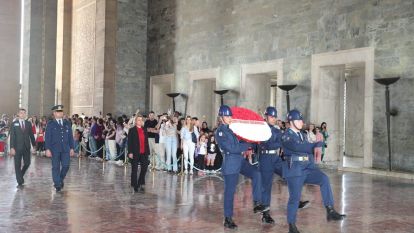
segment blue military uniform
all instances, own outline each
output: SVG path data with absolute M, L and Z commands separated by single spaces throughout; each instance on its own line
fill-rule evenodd
M 59 122 L 55 119 L 49 121 L 46 128 L 45 133 L 45 149 L 51 151 L 52 155 L 52 175 L 55 188 L 59 189 L 62 188 L 64 179 L 69 169 L 70 163 L 70 150 L 74 148 L 74 143 L 72 130 L 70 122 L 66 120 L 60 119 Z
M 323 202 L 325 206 L 333 206 L 334 204 L 333 196 L 328 177 L 315 165 L 313 155 L 314 147 L 315 149 L 317 143 L 311 143 L 307 141 L 307 137 L 301 132 L 295 132 L 291 129 L 288 129 L 282 137 L 282 144 L 286 160 L 283 164 L 283 177 L 287 180 L 289 192 L 288 213 L 288 223 L 296 223 L 296 214 L 301 195 L 303 184 L 314 184 L 320 186 Z
M 229 127 L 229 125 L 223 124 L 218 127 L 215 135 L 219 148 L 223 156 L 222 168 L 222 172 L 224 179 L 224 213 L 225 219 L 224 226 L 230 228 L 235 228 L 238 226 L 232 221 L 233 212 L 234 196 L 238 182 L 239 173 L 251 179 L 252 179 L 254 205 L 254 212 L 258 211 L 263 212 L 263 205 L 260 204 L 261 200 L 261 180 L 260 173 L 257 167 L 251 164 L 243 157 L 242 153 L 248 150 L 252 145 L 252 144 L 238 140 L 238 139 Z M 231 116 L 231 112 L 228 106 L 224 105 L 220 107 L 219 116 Z
M 263 142 L 258 146 L 257 151 L 259 154 L 259 167 L 261 174 L 263 192 L 262 193 L 262 203 L 266 206 L 270 206 L 271 198 L 271 193 L 273 178 L 273 174 L 275 173 L 280 176 L 282 176 L 282 160 L 279 154 L 279 150 L 281 147 L 281 138 L 282 134 L 280 130 L 271 125 L 268 126 L 271 128 L 272 135 L 268 141 Z
M 255 202 L 261 202 L 261 180 L 260 173 L 257 168 L 257 167 L 251 164 L 243 157 L 242 153 L 248 150 L 251 144 L 249 143 L 239 141 L 231 130 L 228 125 L 220 125 L 217 130 L 216 133 L 217 142 L 223 156 L 222 169 L 222 173 L 224 177 L 224 213 L 225 217 L 233 217 L 233 207 L 235 190 L 238 183 L 239 173 L 251 179 L 252 179 L 253 189 L 253 198 Z
M 303 133 L 294 131 L 292 127 L 285 132 L 282 137 L 282 146 L 285 156 L 285 160 L 282 165 L 283 175 L 287 182 L 289 191 L 289 199 L 288 204 L 287 219 L 290 228 L 290 232 L 299 232 L 296 228 L 296 217 L 298 206 L 300 200 L 302 188 L 304 184 L 310 184 L 319 185 L 323 201 L 323 203 L 327 209 L 327 220 L 342 220 L 346 215 L 340 215 L 333 209 L 334 201 L 332 192 L 328 176 L 325 174 L 315 165 L 313 155 L 315 147 L 320 147 L 325 144 L 322 142 L 312 143 L 308 142 L 307 138 Z M 288 115 L 288 121 L 303 120 L 300 112 L 296 110 L 291 110 Z

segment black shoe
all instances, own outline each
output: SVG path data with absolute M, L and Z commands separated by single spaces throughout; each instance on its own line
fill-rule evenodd
M 300 201 L 299 204 L 298 208 L 300 209 L 304 209 L 310 206 L 310 202 L 308 201 Z
M 24 184 L 22 183 L 18 183 L 17 187 L 15 188 L 22 189 L 24 188 Z
M 62 180 L 61 185 L 62 190 L 64 187 L 64 182 Z
M 57 193 L 61 192 L 61 187 L 55 187 Z
M 139 185 L 138 192 L 143 193 L 145 192 L 145 189 L 143 185 L 141 185 L 140 187 Z
M 327 214 L 327 220 L 330 221 L 332 220 L 337 221 L 342 220 L 347 216 L 344 214 L 340 214 L 337 212 L 336 211 L 332 206 L 326 206 Z
M 269 224 L 273 224 L 275 223 L 274 219 L 270 216 L 269 211 L 265 211 L 264 213 L 263 211 L 262 222 L 265 223 Z
M 231 217 L 225 217 L 224 222 L 224 227 L 226 228 L 233 229 L 237 228 L 237 226 L 234 222 Z
M 289 224 L 289 233 L 300 233 L 297 228 L 295 224 Z
M 137 193 L 138 191 L 138 187 L 134 187 L 134 192 Z
M 259 202 L 254 202 L 254 205 L 253 212 L 256 213 L 260 212 L 261 213 L 265 211 L 268 211 L 270 208 L 258 203 Z

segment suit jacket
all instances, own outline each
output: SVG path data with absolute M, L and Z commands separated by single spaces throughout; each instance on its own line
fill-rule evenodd
M 63 126 L 61 126 L 56 120 L 52 120 L 48 122 L 45 133 L 45 149 L 47 150 L 51 150 L 52 154 L 55 153 L 64 152 L 62 153 L 67 153 L 71 150 L 69 149 L 74 149 L 74 142 L 73 138 L 72 127 L 69 121 L 65 120 L 63 120 Z
M 131 153 L 135 156 L 133 157 L 138 156 L 140 155 L 139 151 L 140 151 L 141 146 L 145 146 L 145 155 L 149 155 L 150 153 L 148 139 L 148 134 L 145 128 L 141 128 L 144 130 L 145 140 L 145 145 L 140 145 L 138 131 L 136 126 L 135 126 L 131 128 L 130 127 L 128 134 L 128 153 Z
M 17 152 L 26 151 L 30 151 L 31 145 L 35 146 L 35 140 L 34 135 L 32 129 L 32 125 L 29 121 L 25 120 L 25 128 L 24 130 L 21 128 L 19 120 L 15 120 L 12 124 L 10 131 L 10 148 L 14 148 Z

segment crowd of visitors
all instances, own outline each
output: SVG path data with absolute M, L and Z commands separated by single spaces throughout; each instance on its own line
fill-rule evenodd
M 222 157 L 215 140 L 214 133 L 219 123 L 211 128 L 206 121 L 201 121 L 196 117 L 187 116 L 183 117 L 179 112 L 157 114 L 151 111 L 146 115 L 142 115 L 145 129 L 148 135 L 150 167 L 157 170 L 162 170 L 175 173 L 180 172 L 182 160 L 184 163 L 183 168 L 184 174 L 193 174 L 196 170 L 201 175 L 215 172 L 221 167 Z M 85 156 L 99 160 L 114 161 L 120 165 L 129 159 L 126 156 L 128 135 L 129 129 L 135 125 L 134 119 L 135 114 L 129 118 L 126 114 L 115 118 L 110 112 L 104 116 L 96 116 L 90 117 L 83 115 L 75 114 L 71 117 L 64 117 L 71 122 L 75 146 L 75 153 L 79 156 Z M 44 135 L 48 119 L 44 116 L 40 118 L 34 116 L 27 118 L 32 124 L 36 142 L 36 145 L 31 152 L 40 156 L 45 156 Z M 313 142 L 324 141 L 327 145 L 328 137 L 327 125 L 324 121 L 319 127 L 312 123 L 307 124 L 305 132 L 309 141 Z M 14 115 L 11 119 L 4 113 L 0 120 L 0 156 L 7 152 L 8 136 L 8 130 L 11 123 L 18 116 Z M 315 163 L 323 162 L 325 153 L 325 148 L 315 148 Z M 283 131 L 290 127 L 288 122 L 278 120 L 276 127 Z

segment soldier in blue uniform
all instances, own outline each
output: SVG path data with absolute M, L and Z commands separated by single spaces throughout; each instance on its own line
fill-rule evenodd
M 216 139 L 223 156 L 222 168 L 222 172 L 224 179 L 224 227 L 232 229 L 237 228 L 237 226 L 232 219 L 233 213 L 234 196 L 238 182 L 239 173 L 251 179 L 252 179 L 253 191 L 254 207 L 253 209 L 254 213 L 261 212 L 266 210 L 261 203 L 261 179 L 259 170 L 244 159 L 242 153 L 248 150 L 252 145 L 252 144 L 238 140 L 235 135 L 229 127 L 232 119 L 232 113 L 230 107 L 222 105 L 219 110 L 219 117 L 221 117 L 223 124 L 220 125 L 216 131 Z
M 257 146 L 256 150 L 259 155 L 259 167 L 261 174 L 263 192 L 262 193 L 262 202 L 265 207 L 270 209 L 271 195 L 273 176 L 274 172 L 282 178 L 282 165 L 283 161 L 281 157 L 279 156 L 281 151 L 281 140 L 282 134 L 280 130 L 275 127 L 277 120 L 277 111 L 275 107 L 270 106 L 266 108 L 265 114 L 266 118 L 265 119 L 271 129 L 272 135 L 267 141 L 261 143 Z M 269 210 L 262 213 L 262 222 L 272 224 L 274 223 L 274 219 L 270 216 Z M 300 201 L 298 208 L 303 208 L 308 207 L 309 201 Z
M 346 215 L 340 214 L 334 209 L 334 200 L 328 176 L 321 171 L 315 164 L 313 154 L 315 147 L 320 147 L 325 146 L 323 142 L 312 143 L 308 142 L 306 136 L 301 131 L 304 124 L 302 114 L 297 110 L 291 110 L 288 114 L 288 120 L 291 126 L 282 136 L 282 145 L 285 155 L 285 160 L 282 166 L 283 176 L 287 181 L 289 192 L 289 196 L 287 216 L 287 220 L 289 224 L 289 233 L 299 233 L 299 232 L 296 226 L 296 216 L 298 205 L 301 195 L 301 191 L 304 184 L 310 184 L 319 185 L 324 205 L 327 211 L 327 220 L 340 220 L 344 219 Z
M 54 185 L 56 192 L 60 192 L 64 185 L 64 179 L 69 169 L 70 163 L 70 157 L 74 155 L 74 144 L 72 131 L 70 122 L 63 119 L 63 105 L 57 105 L 52 108 L 54 119 L 48 122 L 45 133 L 45 142 L 46 156 L 52 158 L 52 174 Z

